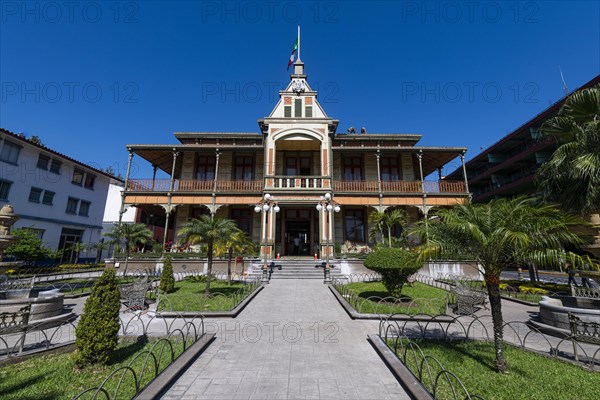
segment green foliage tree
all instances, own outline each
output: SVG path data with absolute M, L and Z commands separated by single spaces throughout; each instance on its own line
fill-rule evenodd
M 364 261 L 365 267 L 381 274 L 383 283 L 390 295 L 396 298 L 400 298 L 403 285 L 406 283 L 408 276 L 418 271 L 421 265 L 417 255 L 411 251 L 400 248 L 383 248 L 378 249 L 367 256 Z
M 17 260 L 29 262 L 37 261 L 57 257 L 57 252 L 49 248 L 44 246 L 42 240 L 33 232 L 29 229 L 25 228 L 16 229 L 11 232 L 11 235 L 19 238 L 16 242 L 7 247 L 4 253 L 11 256 L 15 257 Z
M 116 273 L 114 268 L 106 268 L 94 285 L 91 293 L 85 304 L 82 315 L 76 329 L 76 351 L 73 356 L 75 364 L 79 368 L 91 364 L 108 364 L 118 343 L 120 296 L 117 287 Z
M 159 287 L 160 293 L 170 293 L 174 291 L 175 280 L 173 271 L 172 260 L 171 256 L 167 255 L 164 259 L 163 267 Z
M 494 336 L 496 369 L 500 372 L 505 372 L 507 367 L 503 351 L 503 323 L 499 285 L 501 272 L 509 267 L 531 262 L 555 269 L 568 258 L 574 266 L 581 266 L 586 262 L 594 265 L 591 260 L 571 253 L 565 253 L 563 246 L 569 243 L 580 243 L 582 238 L 570 228 L 583 222 L 552 206 L 537 202 L 533 199 L 520 198 L 494 200 L 486 204 L 472 204 L 458 205 L 448 209 L 441 209 L 435 212 L 436 218 L 418 224 L 412 231 L 426 240 L 420 248 L 420 257 L 423 261 L 431 259 L 464 259 L 476 261 L 485 281 L 492 313 Z
M 600 211 L 600 85 L 579 91 L 571 95 L 555 117 L 549 119 L 543 123 L 540 130 L 545 135 L 556 139 L 559 145 L 550 159 L 541 166 L 537 173 L 538 185 L 546 199 L 559 202 L 564 210 L 582 215 Z
M 381 237 L 381 243 L 384 244 L 384 233 L 387 234 L 388 247 L 393 247 L 394 240 L 393 239 L 392 232 L 395 226 L 398 225 L 405 227 L 408 221 L 408 215 L 405 210 L 396 208 L 384 212 L 376 210 L 371 213 L 368 218 L 370 227 L 369 232 L 369 236 L 374 241 L 378 233 Z
M 215 244 L 215 254 L 219 256 L 227 253 L 227 274 L 228 286 L 231 286 L 231 264 L 234 255 L 239 255 L 254 251 L 254 242 L 250 239 L 246 233 L 237 228 L 229 235 L 223 238 L 216 243 Z
M 210 297 L 210 286 L 212 270 L 213 254 L 214 247 L 216 243 L 232 234 L 237 228 L 233 220 L 222 218 L 212 218 L 206 215 L 202 215 L 199 219 L 190 219 L 181 229 L 177 234 L 183 236 L 185 241 L 190 244 L 196 244 L 201 243 L 206 245 L 207 249 L 206 253 L 207 257 L 207 276 L 205 290 L 205 296 Z
M 124 274 L 127 273 L 129 257 L 131 252 L 138 243 L 143 244 L 152 239 L 152 232 L 143 224 L 122 223 L 120 224 L 116 224 L 111 231 L 105 234 L 105 235 L 111 239 L 111 242 L 120 247 L 124 242 L 125 254 L 126 256 Z

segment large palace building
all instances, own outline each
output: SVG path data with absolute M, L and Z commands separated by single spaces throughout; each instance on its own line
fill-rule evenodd
M 258 120 L 259 131 L 248 133 L 220 132 L 176 132 L 175 137 L 181 143 L 160 145 L 128 144 L 129 166 L 135 156 L 150 162 L 155 172 L 160 169 L 169 175 L 170 179 L 130 179 L 128 171 L 123 198 L 123 206 L 134 205 L 148 213 L 165 219 L 165 241 L 178 242 L 177 231 L 188 219 L 208 214 L 231 219 L 257 243 L 263 243 L 262 253 L 288 255 L 296 252 L 302 255 L 322 254 L 333 251 L 333 244 L 347 242 L 368 244 L 368 216 L 372 211 L 398 207 L 405 208 L 413 221 L 427 214 L 431 207 L 447 206 L 463 202 L 470 196 L 466 179 L 451 181 L 442 178 L 443 166 L 459 156 L 464 165 L 465 147 L 422 147 L 417 145 L 422 135 L 414 134 L 377 134 L 353 131 L 337 133 L 338 121 L 328 116 L 317 100 L 317 94 L 307 82 L 302 61 L 296 60 L 289 85 L 280 93 L 279 102 L 268 116 Z M 173 225 L 176 238 L 166 237 Z

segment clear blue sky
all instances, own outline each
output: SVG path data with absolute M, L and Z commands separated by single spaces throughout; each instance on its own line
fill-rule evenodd
M 581 2 L 424 2 L 294 1 L 272 2 L 173 1 L 76 2 L 0 1 L 0 41 L 0 127 L 40 137 L 47 146 L 99 167 L 112 166 L 124 172 L 127 156 L 126 143 L 174 143 L 173 131 L 258 131 L 256 120 L 269 114 L 276 101 L 277 93 L 289 80 L 287 64 L 299 22 L 302 28 L 301 52 L 309 82 L 320 90 L 320 100 L 328 115 L 340 120 L 339 130 L 364 126 L 371 132 L 423 133 L 422 145 L 468 146 L 468 158 L 473 156 L 562 97 L 561 67 L 568 87 L 574 90 L 600 73 L 600 2 Z M 135 172 L 136 177 L 150 177 L 150 166 L 142 161 Z

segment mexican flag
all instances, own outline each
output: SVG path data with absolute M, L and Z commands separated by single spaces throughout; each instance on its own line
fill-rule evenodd
M 288 71 L 289 69 L 289 67 L 293 64 L 294 60 L 295 53 L 297 52 L 298 48 L 298 38 L 297 38 L 293 47 L 293 49 L 291 53 L 287 68 Z

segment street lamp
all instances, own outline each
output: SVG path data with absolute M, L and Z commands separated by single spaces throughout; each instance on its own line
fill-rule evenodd
M 332 194 L 327 192 L 322 198 L 320 202 L 317 204 L 316 208 L 319 212 L 324 211 L 326 216 L 326 223 L 325 227 L 326 231 L 326 261 L 324 269 L 324 283 L 331 283 L 330 268 L 330 248 L 329 244 L 330 238 L 330 214 L 333 212 L 339 212 L 340 208 L 338 204 L 334 201 L 333 202 Z
M 268 255 L 267 251 L 268 245 L 268 214 L 271 209 L 276 213 L 280 212 L 280 208 L 276 202 L 271 200 L 271 196 L 269 193 L 265 193 L 262 200 L 255 206 L 254 211 L 257 213 L 264 212 L 264 234 L 263 243 L 264 261 L 262 269 L 262 275 L 261 282 L 265 283 L 269 283 L 268 272 Z

